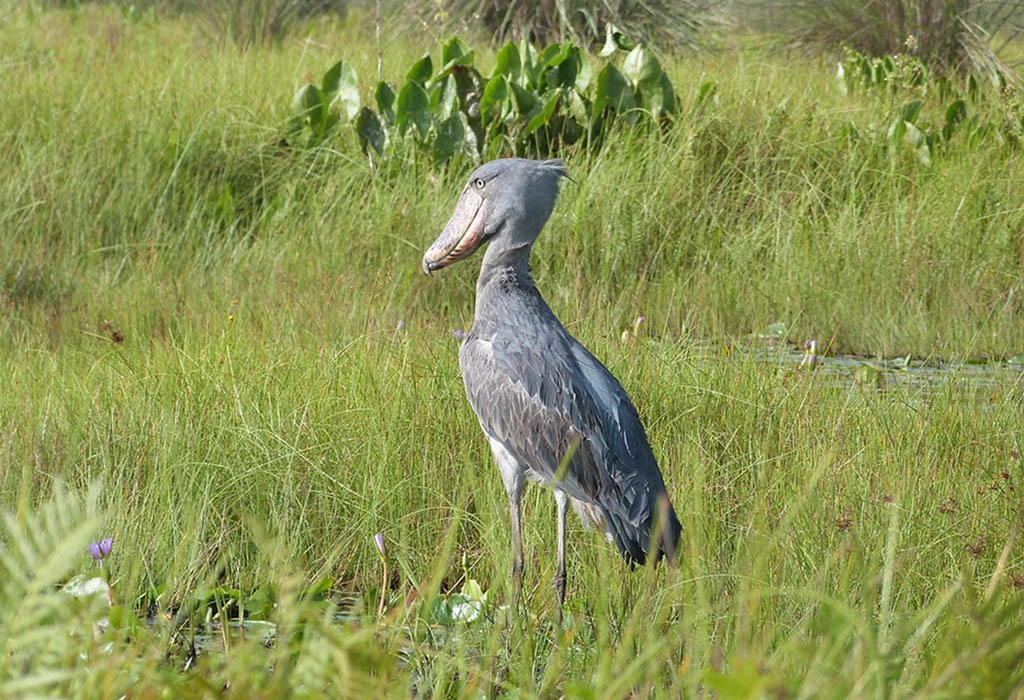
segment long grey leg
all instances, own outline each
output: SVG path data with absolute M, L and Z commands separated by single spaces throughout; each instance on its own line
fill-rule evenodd
M 515 492 L 509 491 L 510 505 L 510 516 L 511 538 L 513 553 L 513 562 L 511 574 L 511 579 L 513 587 L 513 604 L 518 603 L 524 566 L 520 519 L 520 504 L 522 489 L 521 485 Z
M 557 561 L 555 577 L 553 583 L 556 593 L 558 606 L 557 611 L 560 620 L 562 606 L 564 602 L 567 579 L 565 561 L 566 539 L 566 517 L 569 501 L 568 495 L 555 488 L 555 495 L 557 503 Z
M 513 555 L 513 564 L 511 574 L 511 578 L 513 589 L 513 604 L 518 603 L 522 580 L 524 565 L 523 549 L 521 536 L 520 509 L 521 497 L 525 483 L 525 476 L 523 470 L 504 446 L 498 441 L 487 436 L 493 450 L 510 502 L 510 524 Z

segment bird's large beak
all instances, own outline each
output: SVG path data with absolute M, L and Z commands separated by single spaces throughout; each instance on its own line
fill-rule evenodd
M 423 259 L 423 269 L 428 276 L 435 270 L 445 267 L 469 256 L 484 242 L 485 199 L 468 185 L 459 200 L 455 210 L 441 234 L 426 253 Z

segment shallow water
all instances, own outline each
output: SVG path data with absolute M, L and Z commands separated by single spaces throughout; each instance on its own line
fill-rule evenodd
M 909 356 L 889 359 L 850 355 L 825 355 L 817 353 L 812 361 L 806 349 L 783 343 L 766 342 L 738 350 L 739 357 L 752 354 L 756 361 L 774 365 L 797 372 L 808 372 L 823 377 L 835 385 L 868 390 L 884 391 L 896 388 L 903 388 L 928 394 L 955 385 L 971 388 L 1010 388 L 1024 385 L 1024 363 L 1016 361 L 981 361 L 951 362 L 915 359 Z

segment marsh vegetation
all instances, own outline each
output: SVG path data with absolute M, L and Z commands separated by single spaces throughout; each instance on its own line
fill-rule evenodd
M 422 80 L 428 108 L 450 33 L 383 22 L 378 47 L 372 11 L 299 18 L 279 42 L 214 42 L 193 15 L 102 5 L 49 8 L 15 4 L 0 27 L 0 499 L 0 695 L 79 697 L 662 697 L 1008 697 L 1024 684 L 1024 556 L 1019 535 L 1024 477 L 1024 204 L 1024 101 L 1012 80 L 890 56 L 782 50 L 759 34 L 723 33 L 712 50 L 657 54 L 674 96 L 673 109 L 656 119 L 615 119 L 595 137 L 553 144 L 573 176 L 534 252 L 536 282 L 562 320 L 618 376 L 637 404 L 684 528 L 678 565 L 630 572 L 599 536 L 572 533 L 565 621 L 553 626 L 554 503 L 546 493 L 528 489 L 524 505 L 527 570 L 523 610 L 509 610 L 507 499 L 462 389 L 454 334 L 471 323 L 475 276 L 472 264 L 428 280 L 418 266 L 474 164 L 472 148 L 435 158 L 436 127 L 463 109 L 389 135 L 387 150 L 363 149 L 357 121 L 382 79 L 401 90 L 425 52 L 435 68 Z M 341 60 L 352 70 L 357 104 L 328 104 L 339 120 L 318 139 L 295 127 L 296 95 Z M 465 33 L 479 75 L 493 80 L 502 46 Z M 777 352 L 814 338 L 825 361 L 823 370 L 798 369 L 799 356 Z M 67 595 L 75 574 L 108 582 L 99 594 Z M 602 56 L 580 49 L 596 77 L 609 61 L 621 67 L 628 49 Z M 909 373 L 942 366 L 942 382 L 898 381 Z M 979 360 L 992 370 L 984 379 L 953 369 Z M 488 158 L 516 150 L 498 131 Z

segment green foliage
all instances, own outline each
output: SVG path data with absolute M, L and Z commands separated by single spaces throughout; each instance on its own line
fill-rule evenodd
M 360 101 L 356 73 L 352 67 L 343 61 L 339 61 L 324 74 L 321 86 L 317 86 L 311 82 L 303 86 L 293 98 L 292 107 L 293 113 L 288 122 L 288 132 L 294 139 L 301 132 L 306 132 L 306 146 L 313 146 L 320 144 L 337 126 L 343 117 L 346 121 L 351 121 L 359 115 Z
M 988 137 L 998 134 L 997 127 L 990 122 L 982 121 L 978 113 L 968 116 L 967 94 L 977 101 L 980 90 L 974 75 L 965 79 L 965 98 L 957 95 L 956 83 L 943 76 L 931 77 L 925 64 L 915 57 L 902 54 L 872 58 L 848 48 L 845 60 L 838 64 L 837 75 L 843 90 L 849 94 L 858 88 L 883 91 L 889 95 L 895 108 L 886 128 L 886 138 L 893 149 L 909 147 L 924 165 L 931 165 L 935 150 L 958 134 L 973 146 Z M 937 97 L 941 100 L 949 100 L 941 113 L 943 120 L 938 124 L 928 124 L 921 117 L 927 98 Z
M 655 55 L 641 45 L 627 51 L 615 47 L 610 27 L 608 53 L 625 53 L 620 69 L 609 60 L 593 80 L 589 56 L 573 42 L 552 44 L 539 51 L 530 42 L 508 43 L 497 52 L 493 73 L 484 77 L 474 65 L 474 53 L 457 37 L 445 43 L 437 70 L 429 53 L 413 63 L 400 87 L 381 81 L 374 90 L 375 109 L 367 105 L 360 109 L 354 72 L 342 60 L 328 71 L 322 89 L 308 83 L 295 96 L 290 127 L 293 133 L 307 129 L 307 145 L 319 144 L 341 121 L 352 123 L 364 154 L 387 155 L 393 137 L 411 140 L 438 168 L 462 156 L 473 162 L 503 154 L 546 156 L 581 143 L 597 148 L 616 123 L 631 125 L 666 121 L 676 110 L 674 86 Z M 327 77 L 339 73 L 345 78 L 339 84 Z
M 763 17 L 759 24 L 772 31 L 781 33 L 794 43 L 834 51 L 848 46 L 870 57 L 894 56 L 905 52 L 912 55 L 933 71 L 946 75 L 971 74 L 994 82 L 1008 79 L 1014 73 L 998 56 L 1001 47 L 993 47 L 993 40 L 1017 33 L 1014 26 L 1024 6 L 1021 1 L 991 3 L 980 0 L 897 0 L 865 3 L 860 0 L 798 0 L 785 3 L 748 3 L 756 12 L 763 7 Z
M 0 541 L 0 650 L 4 660 L 0 667 L 0 695 L 11 697 L 71 696 L 72 692 L 81 690 L 90 666 L 101 653 L 101 644 L 94 641 L 93 626 L 104 612 L 106 596 L 85 596 L 80 599 L 62 592 L 58 587 L 69 579 L 75 568 L 85 563 L 87 543 L 95 536 L 99 520 L 97 488 L 91 489 L 84 500 L 57 483 L 52 498 L 34 510 L 24 498 L 18 513 L 6 507 L 2 513 L 4 526 Z
M 571 175 L 534 256 L 534 279 L 560 318 L 613 371 L 636 402 L 685 528 L 678 566 L 630 572 L 603 538 L 569 520 L 567 604 L 562 628 L 553 624 L 555 503 L 532 485 L 524 494 L 525 577 L 520 609 L 510 609 L 507 498 L 463 391 L 453 330 L 472 322 L 476 258 L 428 281 L 418 263 L 457 200 L 470 160 L 436 172 L 412 118 L 371 166 L 363 156 L 336 91 L 327 103 L 342 118 L 318 148 L 284 148 L 279 138 L 289 107 L 276 90 L 343 47 L 357 76 L 376 75 L 377 54 L 366 25 L 317 27 L 306 42 L 236 51 L 197 52 L 188 20 L 128 23 L 116 8 L 88 5 L 73 12 L 12 13 L 0 28 L 0 47 L 15 63 L 0 99 L 0 500 L 7 515 L 0 538 L 0 696 L 67 697 L 685 697 L 728 696 L 1010 697 L 1022 680 L 1022 367 L 997 361 L 1024 351 L 1024 250 L 1020 152 L 993 136 L 971 143 L 960 130 L 937 145 L 928 169 L 911 148 L 890 146 L 887 129 L 898 114 L 924 130 L 939 128 L 956 96 L 935 97 L 932 85 L 840 91 L 820 62 L 772 51 L 658 59 L 672 80 L 677 116 L 656 128 L 611 128 L 600 147 L 567 151 Z M 99 571 L 84 546 L 106 534 L 117 537 L 106 570 L 115 601 L 71 599 L 64 583 Z M 491 106 L 526 97 L 521 44 L 496 56 L 475 54 L 472 65 L 502 65 Z M 982 81 L 979 100 L 964 95 L 966 115 L 999 125 L 1018 111 Z M 388 66 L 414 66 L 430 40 L 415 33 L 395 37 L 383 26 Z M 393 126 L 404 76 L 396 87 L 364 85 L 359 105 Z M 779 346 L 818 337 L 824 366 L 800 373 Z M 627 82 L 649 74 L 623 43 L 613 65 Z M 419 81 L 434 80 L 452 52 L 416 65 Z M 877 355 L 834 372 L 840 351 Z M 387 537 L 386 573 L 372 537 Z M 989 358 L 986 369 L 966 367 L 963 358 Z M 905 371 L 884 358 L 911 355 Z

